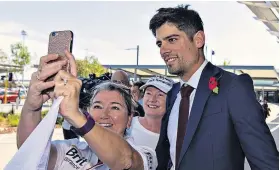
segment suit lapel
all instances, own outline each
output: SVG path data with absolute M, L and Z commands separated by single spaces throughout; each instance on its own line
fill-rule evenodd
M 180 88 L 180 83 L 175 83 L 177 84 L 174 84 L 172 89 L 168 92 L 167 97 L 168 97 L 166 105 L 166 113 L 163 117 L 163 120 L 165 120 L 161 122 L 163 123 L 163 122 L 166 124 L 163 124 L 165 128 L 166 129 L 167 129 L 169 118 L 172 108 L 176 99 L 176 97 L 179 92 Z
M 168 98 L 166 106 L 167 106 L 167 111 L 162 120 L 162 126 L 165 127 L 161 130 L 163 130 L 164 137 L 166 134 L 166 139 L 167 137 L 167 131 L 168 127 L 169 117 L 171 113 L 172 108 L 176 99 L 177 94 L 179 93 L 180 87 L 180 83 L 175 83 L 171 91 L 169 91 Z
M 185 135 L 183 144 L 178 164 L 179 166 L 182 159 L 182 158 L 187 151 L 187 149 L 188 149 L 192 139 L 193 139 L 195 132 L 197 128 L 202 115 L 206 103 L 212 91 L 209 89 L 208 85 L 210 77 L 214 76 L 220 72 L 219 68 L 213 65 L 209 62 L 205 67 L 201 75 L 198 85 L 193 103 L 192 108 L 189 119 L 187 124 L 186 135 Z
M 170 98 L 170 102 L 168 104 L 168 108 L 166 109 L 170 109 L 167 111 L 171 110 L 170 111 L 169 113 L 170 113 L 175 101 L 177 97 L 178 92 L 179 94 L 180 88 L 180 82 L 176 83 L 175 83 L 171 92 Z
M 163 117 L 161 122 L 162 122 L 161 136 L 167 136 L 167 132 L 169 117 L 173 106 L 176 99 L 177 94 L 179 93 L 180 87 L 180 83 L 177 83 L 173 85 L 172 89 L 168 92 L 167 97 L 168 97 L 166 105 L 166 113 Z

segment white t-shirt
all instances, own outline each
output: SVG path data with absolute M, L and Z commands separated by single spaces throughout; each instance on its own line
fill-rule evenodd
M 142 106 L 143 106 L 143 98 L 139 100 L 138 99 L 138 103 Z
M 68 130 L 70 130 L 71 124 L 67 121 L 64 119 L 62 125 L 63 129 Z
M 56 164 L 54 170 L 84 170 L 88 169 L 95 170 L 109 170 L 109 168 L 104 164 L 98 160 L 98 158 L 94 152 L 90 148 L 87 143 L 78 139 L 71 139 L 69 140 L 63 140 L 53 141 L 52 144 L 56 147 L 57 151 L 57 159 Z M 142 146 L 137 146 L 133 144 L 133 139 L 131 138 L 126 138 L 127 142 L 140 154 L 143 160 L 144 164 L 144 170 L 155 170 L 157 166 L 157 163 L 156 154 L 154 150 L 150 148 Z M 110 154 L 112 153 L 107 153 Z
M 146 146 L 155 150 L 156 147 L 159 139 L 159 134 L 153 132 L 148 130 L 140 124 L 138 115 L 137 117 L 133 117 L 129 133 L 132 138 L 133 136 L 134 142 L 135 144 L 139 146 Z

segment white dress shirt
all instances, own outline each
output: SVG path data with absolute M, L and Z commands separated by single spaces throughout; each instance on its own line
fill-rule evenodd
M 179 92 L 176 99 L 170 114 L 169 119 L 167 133 L 170 144 L 170 155 L 173 165 L 172 169 L 176 170 L 175 169 L 175 163 L 176 151 L 177 131 L 178 125 L 179 107 L 181 99 L 181 95 L 180 90 Z M 180 80 L 180 87 L 185 84 L 192 86 L 194 89 L 191 94 L 190 96 L 190 100 L 189 117 L 190 115 L 190 114 L 193 102 L 198 84 L 203 70 L 208 62 L 206 59 L 201 66 L 199 68 L 191 77 L 188 82 L 182 82 L 184 81 Z

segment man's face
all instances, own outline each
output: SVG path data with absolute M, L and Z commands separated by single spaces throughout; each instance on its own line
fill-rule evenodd
M 156 34 L 157 44 L 160 49 L 160 53 L 162 58 L 166 64 L 168 68 L 169 73 L 181 76 L 182 76 L 189 73 L 187 72 L 192 72 L 194 68 L 199 62 L 199 55 L 198 50 L 199 46 L 202 47 L 201 43 L 198 43 L 190 40 L 187 36 L 185 32 L 181 31 L 174 25 L 170 23 L 165 23 L 160 27 L 156 30 Z
M 122 84 L 128 87 L 129 87 L 129 81 L 127 76 L 125 72 L 119 71 L 118 71 L 114 73 L 111 78 L 111 81 L 116 83 L 118 84 Z
M 134 100 L 137 101 L 139 100 L 141 96 L 140 95 L 140 91 L 138 87 L 139 86 L 132 86 L 131 89 L 131 93 L 133 97 Z

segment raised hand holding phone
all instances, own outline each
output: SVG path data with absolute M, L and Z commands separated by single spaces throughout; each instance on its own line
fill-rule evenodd
M 69 51 L 65 51 L 65 53 L 64 53 L 67 58 L 67 60 L 60 60 L 55 62 L 51 62 L 49 61 L 56 60 L 59 56 L 56 54 L 50 54 L 46 56 L 41 57 L 39 67 L 38 65 L 38 70 L 32 74 L 32 76 L 28 93 L 24 108 L 33 111 L 39 110 L 42 107 L 43 103 L 47 101 L 48 99 L 53 98 L 53 91 L 51 91 L 44 93 L 43 92 L 48 89 L 53 88 L 55 84 L 53 80 L 50 81 L 46 81 L 47 78 L 58 73 L 64 67 L 69 63 L 69 64 L 71 68 L 70 72 L 75 78 L 77 75 L 77 70 L 75 61 L 74 57 Z
M 75 77 L 77 76 L 77 72 L 76 65 L 74 57 L 71 53 L 72 52 L 73 36 L 73 31 L 52 31 L 49 36 L 48 55 L 41 57 L 40 62 L 38 66 L 38 70 L 32 74 L 29 91 L 28 92 L 29 94 L 25 103 L 26 107 L 23 107 L 29 111 L 36 111 L 41 109 L 43 103 L 54 96 L 53 91 L 54 87 L 54 83 L 53 78 L 60 70 L 64 70 L 71 73 Z
M 69 61 L 67 57 L 65 55 L 65 50 L 70 51 L 68 52 L 72 53 L 73 39 L 73 32 L 68 30 L 66 31 L 54 31 L 50 33 L 49 37 L 48 54 L 57 54 L 60 56 L 55 60 L 48 61 L 50 62 L 48 63 L 56 62 L 61 60 L 65 60 Z M 70 72 L 71 66 L 70 68 L 70 63 L 67 63 L 66 65 L 62 67 L 62 71 L 63 70 L 67 72 Z M 54 79 L 55 74 L 46 79 L 46 81 L 50 81 Z

